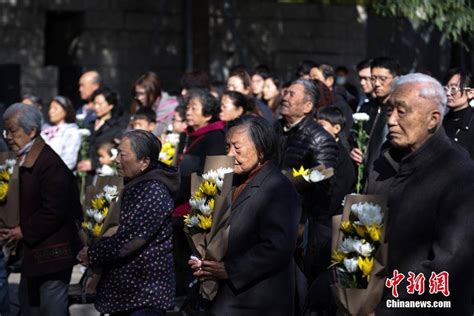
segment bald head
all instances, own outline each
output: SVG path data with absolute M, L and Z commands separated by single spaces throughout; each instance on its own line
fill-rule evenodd
M 83 100 L 89 101 L 94 91 L 98 89 L 100 86 L 100 76 L 98 72 L 96 71 L 87 71 L 80 77 L 79 84 L 79 89 L 80 95 Z

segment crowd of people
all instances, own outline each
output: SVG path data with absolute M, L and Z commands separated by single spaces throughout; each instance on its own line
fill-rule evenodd
M 355 68 L 359 85 L 350 84 L 348 69 L 304 60 L 296 69 L 294 79 L 285 83 L 262 64 L 250 72 L 243 66 L 232 67 L 225 84 L 213 84 L 208 74 L 198 70 L 185 73 L 181 78 L 181 95 L 173 96 L 163 90 L 159 76 L 151 71 L 141 75 L 132 85 L 132 104 L 124 108 L 118 93 L 106 85 L 97 71 L 87 71 L 79 78 L 79 91 L 84 104 L 75 107 L 66 96 L 55 96 L 47 106 L 47 118 L 41 115 L 44 106 L 38 97 L 31 95 L 8 107 L 3 115 L 5 140 L 17 156 L 20 168 L 20 226 L 0 230 L 0 238 L 7 244 L 15 243 L 22 256 L 20 299 L 22 315 L 68 315 L 68 287 L 73 266 L 78 263 L 101 272 L 95 303 L 98 311 L 112 315 L 162 315 L 175 308 L 176 297 L 187 298 L 179 308 L 188 312 L 201 311 L 217 315 L 337 315 L 339 309 L 330 287 L 335 281 L 331 268 L 331 253 L 334 246 L 333 232 L 340 229 L 344 196 L 355 192 L 358 165 L 365 165 L 363 193 L 385 195 L 389 210 L 385 238 L 388 250 L 383 278 L 390 278 L 396 271 L 405 275 L 422 273 L 427 279 L 433 273 L 448 272 L 450 296 L 440 298 L 434 293 L 425 293 L 422 300 L 450 300 L 451 308 L 435 312 L 453 315 L 472 315 L 473 266 L 474 216 L 471 209 L 474 204 L 474 90 L 472 74 L 464 69 L 451 69 L 442 83 L 425 73 L 403 73 L 397 61 L 389 56 L 360 61 Z M 203 173 L 206 156 L 232 155 L 235 159 L 228 246 L 223 261 L 189 259 L 194 254 L 184 231 L 184 217 L 190 211 L 192 173 Z M 86 183 L 93 185 L 99 176 L 121 175 L 125 184 L 121 197 L 119 226 L 116 234 L 84 248 L 77 234 L 82 215 L 78 174 L 85 174 Z M 303 166 L 332 168 L 335 174 L 326 180 L 301 187 L 295 185 L 285 174 Z M 368 136 L 366 151 L 358 147 L 352 131 L 354 113 L 366 113 L 370 118 L 363 127 Z M 197 292 L 199 280 L 216 279 L 219 283 L 218 295 L 211 301 L 202 300 Z M 387 286 L 375 314 L 418 314 L 428 311 L 387 309 L 385 302 L 394 297 Z M 399 299 L 416 300 L 406 288 L 399 286 Z M 172 154 L 162 153 L 173 134 L 174 146 Z M 8 300 L 1 299 L 0 314 L 8 313 Z

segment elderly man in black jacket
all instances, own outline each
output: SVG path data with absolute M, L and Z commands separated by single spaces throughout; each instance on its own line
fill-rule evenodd
M 0 229 L 0 239 L 11 241 L 20 241 L 23 245 L 23 255 L 20 290 L 20 301 L 23 315 L 68 315 L 68 298 L 67 293 L 73 265 L 77 262 L 76 255 L 81 246 L 75 222 L 81 219 L 82 214 L 77 187 L 73 174 L 58 155 L 47 145 L 39 135 L 41 126 L 41 114 L 38 109 L 21 103 L 10 105 L 3 115 L 5 123 L 6 137 L 11 149 L 16 152 L 20 167 L 20 221 L 19 226 L 9 229 Z
M 280 163 L 280 169 L 285 170 L 298 169 L 302 166 L 310 168 L 320 165 L 327 167 L 335 167 L 337 160 L 338 147 L 333 137 L 328 133 L 315 121 L 313 112 L 319 97 L 316 88 L 313 83 L 307 80 L 300 79 L 293 82 L 287 90 L 282 101 L 280 113 L 282 117 L 277 127 L 280 133 L 282 152 Z M 329 265 L 331 234 L 331 228 L 329 206 L 330 180 L 314 184 L 304 188 L 297 188 L 303 199 L 303 215 L 300 228 L 300 236 L 307 217 L 309 224 L 309 240 L 306 251 L 305 273 L 311 280 Z
M 367 186 L 367 193 L 387 194 L 389 211 L 386 232 L 386 241 L 388 245 L 388 256 L 385 294 L 380 306 L 379 315 L 400 313 L 404 315 L 430 313 L 453 315 L 472 315 L 473 264 L 474 220 L 474 165 L 467 153 L 447 137 L 441 124 L 446 107 L 446 96 L 442 87 L 435 79 L 423 74 L 410 74 L 399 78 L 394 83 L 394 90 L 388 102 L 388 125 L 390 146 L 374 164 L 370 171 Z M 451 308 L 421 311 L 417 309 L 387 309 L 397 303 L 396 287 L 398 291 L 398 300 L 450 301 Z M 412 287 L 416 283 L 420 287 Z M 404 278 L 400 279 L 402 273 Z

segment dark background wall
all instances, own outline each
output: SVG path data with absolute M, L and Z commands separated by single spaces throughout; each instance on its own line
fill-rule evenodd
M 98 69 L 107 84 L 119 90 L 126 106 L 130 100 L 131 83 L 142 73 L 148 70 L 155 70 L 162 79 L 164 89 L 171 92 L 179 92 L 179 79 L 186 69 L 197 68 L 208 70 L 215 80 L 224 80 L 231 65 L 242 64 L 251 69 L 261 62 L 267 64 L 284 79 L 291 80 L 298 62 L 309 58 L 321 63 L 346 66 L 352 69 L 357 62 L 366 57 L 389 55 L 399 58 L 406 71 L 427 70 L 439 78 L 448 67 L 459 62 L 458 49 L 443 41 L 438 31 L 432 26 L 418 26 L 402 19 L 388 19 L 375 16 L 359 6 L 326 6 L 315 4 L 281 3 L 271 0 L 256 1 L 244 0 L 55 0 L 0 0 L 0 101 L 10 103 L 19 99 L 21 94 L 34 93 L 46 100 L 59 93 L 69 96 L 78 104 L 77 81 L 81 72 L 90 69 Z M 472 64 L 472 53 L 463 61 Z

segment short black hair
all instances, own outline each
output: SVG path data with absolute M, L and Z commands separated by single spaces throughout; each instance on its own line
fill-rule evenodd
M 202 107 L 202 115 L 208 117 L 206 116 L 211 116 L 211 120 L 208 122 L 214 122 L 219 120 L 220 106 L 218 100 L 211 94 L 209 90 L 205 89 L 192 89 L 188 91 L 187 100 L 187 104 L 192 98 L 197 98 L 200 100 Z
M 400 75 L 401 71 L 399 62 L 395 59 L 391 57 L 377 57 L 372 60 L 371 66 L 371 70 L 374 68 L 383 68 L 388 70 L 391 74 L 391 75 L 395 77 Z
M 277 162 L 279 158 L 279 143 L 277 135 L 272 125 L 265 119 L 258 116 L 248 115 L 244 115 L 230 122 L 229 121 L 227 136 L 233 128 L 242 127 L 248 127 L 247 131 L 256 148 L 260 161 L 260 162 L 271 161 Z
M 113 106 L 111 113 L 114 118 L 122 116 L 123 112 L 123 109 L 120 102 L 120 98 L 119 93 L 105 86 L 101 87 L 94 91 L 91 97 L 91 100 L 94 101 L 95 97 L 100 96 L 98 95 L 103 95 L 108 104 L 112 104 Z
M 343 113 L 340 109 L 333 106 L 325 106 L 327 107 L 320 108 L 317 113 L 317 116 L 316 116 L 318 120 L 323 120 L 328 121 L 331 125 L 335 126 L 333 125 L 339 124 L 342 131 L 345 127 L 346 123 L 345 117 Z
M 186 119 L 186 110 L 187 110 L 185 105 L 180 105 L 175 108 L 175 113 L 177 113 L 183 121 L 184 120 Z
M 464 94 L 464 89 L 469 88 L 470 88 L 473 83 L 473 78 L 472 73 L 465 69 L 461 68 L 452 68 L 450 69 L 449 69 L 444 79 L 443 83 L 446 85 L 449 81 L 454 75 L 459 75 L 460 77 L 460 81 L 459 86 L 462 90 L 461 89 L 461 94 Z
M 361 71 L 361 70 L 366 68 L 370 68 L 373 60 L 371 59 L 367 59 L 360 61 L 356 66 L 356 68 L 357 72 Z
M 231 100 L 233 105 L 237 108 L 242 108 L 244 114 L 249 114 L 255 112 L 255 106 L 256 108 L 255 102 L 243 94 L 239 92 L 226 90 L 221 97 L 226 96 Z
M 304 60 L 298 65 L 296 73 L 297 78 L 299 78 L 303 76 L 304 75 L 309 75 L 312 68 L 317 67 L 318 67 L 318 64 L 315 62 L 311 60 Z
M 152 109 L 148 107 L 140 107 L 137 112 L 133 115 L 131 119 L 132 121 L 137 120 L 145 120 L 149 123 L 156 122 L 156 112 Z
M 263 64 L 259 64 L 261 65 L 256 66 L 254 71 L 252 75 L 258 75 L 262 77 L 263 79 L 267 79 L 269 77 L 270 73 L 270 69 L 267 65 Z

